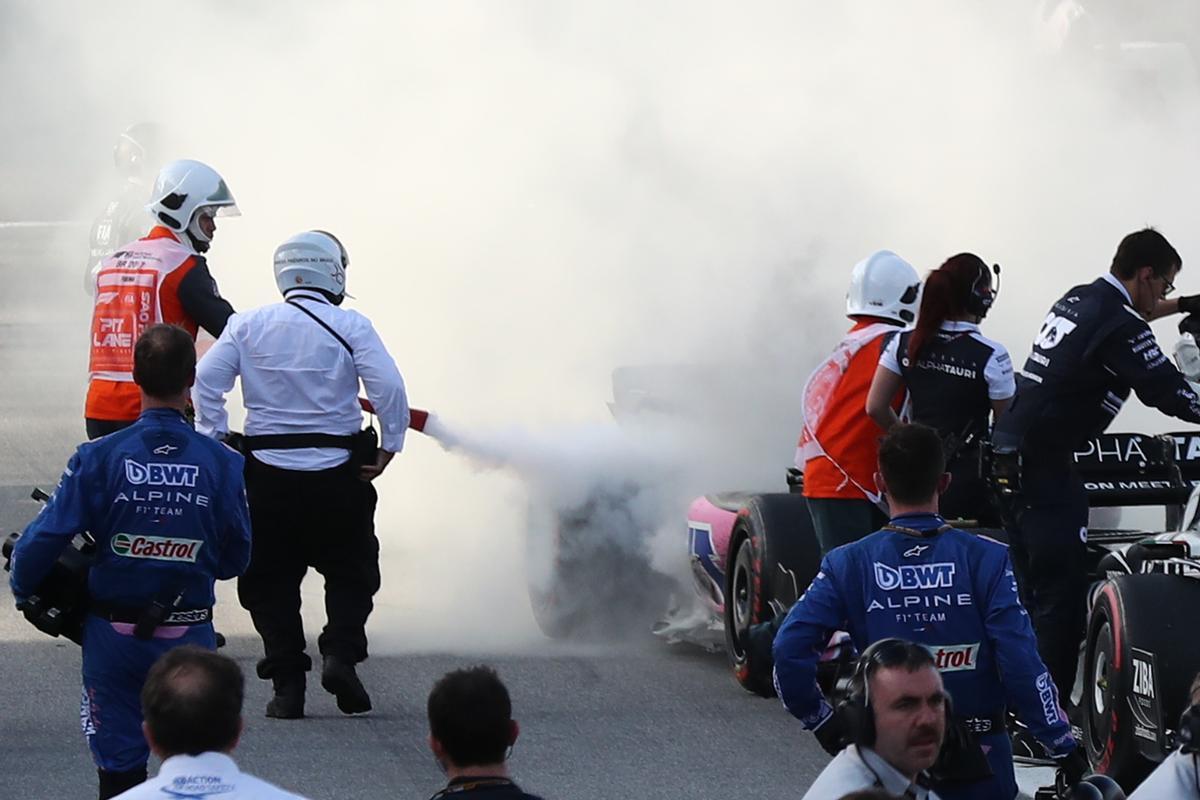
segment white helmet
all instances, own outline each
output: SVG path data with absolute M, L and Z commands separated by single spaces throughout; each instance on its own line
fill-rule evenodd
M 177 160 L 164 166 L 158 176 L 147 209 L 157 221 L 177 233 L 187 232 L 200 250 L 212 239 L 202 231 L 197 220 L 197 210 L 205 208 L 216 208 L 215 216 L 239 216 L 240 212 L 233 197 L 221 176 L 208 165 L 192 160 Z
M 904 325 L 912 324 L 916 317 L 920 287 L 920 279 L 915 269 L 892 251 L 880 250 L 856 264 L 853 270 L 847 297 L 846 310 L 847 316 L 870 316 L 892 320 Z
M 337 238 L 328 232 L 315 230 L 292 236 L 276 248 L 274 255 L 274 271 L 277 287 L 286 296 L 289 291 L 303 288 L 320 290 L 340 298 L 345 295 L 346 269 L 349 264 L 348 253 Z

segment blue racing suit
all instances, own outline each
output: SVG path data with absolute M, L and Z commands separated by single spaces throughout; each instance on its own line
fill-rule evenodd
M 18 602 L 34 594 L 74 535 L 89 530 L 96 542 L 96 556 L 88 578 L 90 611 L 83 628 L 81 726 L 100 770 L 122 772 L 144 768 L 150 753 L 141 731 L 140 690 L 150 666 L 164 651 L 184 643 L 216 648 L 211 619 L 215 580 L 237 577 L 247 568 L 250 555 L 250 526 L 243 479 L 243 456 L 192 430 L 181 413 L 170 409 L 145 410 L 131 427 L 77 448 L 51 498 L 15 544 L 10 585 Z M 166 604 L 170 613 L 147 640 L 134 637 L 133 631 L 138 615 L 157 601 Z
M 1019 451 L 1023 459 L 1021 496 L 1009 502 L 1005 520 L 1023 602 L 1031 614 L 1042 657 L 1050 669 L 1061 696 L 1069 698 L 1075 681 L 1079 650 L 1086 627 L 1088 494 L 1074 466 L 1073 452 L 1084 449 L 1089 439 L 1103 433 L 1133 390 L 1142 402 L 1179 419 L 1200 423 L 1200 398 L 1162 350 L 1147 322 L 1134 309 L 1127 291 L 1113 275 L 1106 275 L 1092 283 L 1074 287 L 1052 306 L 1017 377 L 1017 394 L 1007 411 L 995 423 L 991 442 L 997 450 Z
M 827 721 L 834 711 L 816 683 L 817 662 L 833 632 L 844 629 L 860 651 L 881 638 L 896 637 L 929 645 L 952 702 L 954 715 L 975 731 L 995 776 L 985 786 L 937 787 L 941 797 L 1012 799 L 1017 794 L 1010 741 L 1001 721 L 1007 705 L 1055 757 L 1067 755 L 1076 745 L 1054 684 L 1040 657 L 1028 615 L 1021 604 L 1005 545 L 946 526 L 943 518 L 929 513 L 895 516 L 889 526 L 859 541 L 828 552 L 815 579 L 789 612 L 773 643 L 775 687 L 786 708 L 812 730 Z

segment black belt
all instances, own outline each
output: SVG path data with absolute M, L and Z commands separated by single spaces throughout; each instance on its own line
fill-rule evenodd
M 979 735 L 986 735 L 1006 731 L 1006 713 L 1001 710 L 987 716 L 955 717 L 955 721 L 974 734 Z
M 267 449 L 336 448 L 354 451 L 356 435 L 337 435 L 322 433 L 295 433 L 293 434 L 267 434 L 242 437 L 243 452 Z
M 144 613 L 144 609 L 139 609 L 122 606 L 116 606 L 101 602 L 91 601 L 88 607 L 88 612 L 103 619 L 114 622 L 137 624 Z M 203 624 L 212 621 L 212 607 L 199 609 L 174 609 L 163 618 L 161 625 L 178 625 L 185 626 Z

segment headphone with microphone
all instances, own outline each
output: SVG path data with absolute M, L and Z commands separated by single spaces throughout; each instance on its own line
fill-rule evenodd
M 1184 710 L 1180 717 L 1176 739 L 1181 755 L 1192 755 L 1193 767 L 1193 775 L 1197 793 L 1200 794 L 1200 765 L 1197 760 L 1200 755 L 1200 703 L 1194 703 Z
M 979 259 L 977 276 L 972 283 L 964 304 L 965 309 L 968 313 L 982 318 L 986 317 L 999 293 L 999 282 L 1001 269 L 999 264 L 995 264 L 989 269 L 983 261 Z M 989 279 L 989 273 L 994 273 L 996 286 L 993 292 Z
M 874 713 L 870 698 L 869 679 L 878 669 L 903 665 L 907 661 L 909 650 L 914 644 L 905 640 L 893 637 L 879 640 L 869 646 L 862 652 L 847 686 L 847 694 L 835 708 L 843 729 L 849 733 L 854 744 L 868 748 L 875 743 L 877 733 Z M 944 705 L 947 732 L 954 721 L 950 698 L 946 694 Z M 931 668 L 935 663 L 931 653 L 928 661 Z

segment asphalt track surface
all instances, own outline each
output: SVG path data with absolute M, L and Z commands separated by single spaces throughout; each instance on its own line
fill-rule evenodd
M 722 800 L 764 797 L 799 797 L 828 760 L 816 743 L 776 702 L 752 698 L 733 683 L 722 656 L 686 647 L 670 647 L 647 634 L 619 644 L 575 645 L 546 641 L 515 655 L 461 647 L 455 654 L 374 655 L 359 669 L 374 698 L 374 712 L 363 717 L 345 718 L 311 675 L 306 720 L 278 721 L 262 717 L 270 685 L 252 677 L 259 646 L 247 614 L 238 606 L 231 583 L 219 586 L 218 626 L 230 640 L 226 651 L 247 673 L 246 729 L 236 755 L 242 769 L 312 798 L 424 798 L 444 783 L 428 748 L 425 703 L 430 686 L 447 670 L 482 662 L 495 665 L 509 687 L 522 732 L 510 763 L 515 777 L 526 789 L 550 798 L 680 798 Z M 88 308 L 80 289 L 82 244 L 78 234 L 48 236 L 44 229 L 0 229 L 0 424 L 0 531 L 18 529 L 38 511 L 27 495 L 33 486 L 51 487 L 81 437 Z M 6 580 L 0 594 L 0 798 L 94 798 L 95 770 L 79 730 L 79 652 L 75 645 L 37 633 L 14 611 Z M 306 584 L 305 600 L 310 641 L 319 619 L 319 587 Z M 372 624 L 393 610 L 382 606 Z M 38 280 L 15 280 L 17 275 L 38 275 Z
M 312 798 L 424 798 L 444 783 L 428 748 L 425 703 L 431 684 L 447 670 L 480 662 L 495 664 L 509 687 L 522 732 L 510 765 L 521 784 L 548 798 L 649 797 L 734 798 L 796 795 L 823 767 L 826 756 L 776 702 L 753 699 L 732 683 L 721 656 L 668 647 L 648 635 L 628 643 L 588 646 L 549 643 L 518 656 L 485 652 L 394 656 L 375 655 L 360 668 L 376 707 L 370 715 L 351 719 L 341 714 L 311 676 L 306 720 L 276 721 L 262 717 L 270 685 L 252 677 L 259 647 L 247 614 L 238 606 L 230 583 L 219 587 L 218 626 L 230 640 L 226 650 L 249 675 L 245 734 L 236 755 L 242 768 Z M 0 295 L 0 525 L 5 532 L 21 527 L 39 508 L 27 497 L 32 486 L 51 487 L 81 437 L 88 310 L 79 287 L 82 273 L 76 236 L 55 236 L 35 228 L 0 231 L 0 279 L 8 286 Z M 37 633 L 14 611 L 5 580 L 0 603 L 0 751 L 4 757 L 0 798 L 94 798 L 95 771 L 79 729 L 79 650 L 74 645 Z M 14 282 L 17 272 L 40 275 L 39 281 Z M 306 585 L 306 606 L 319 608 L 317 597 Z

